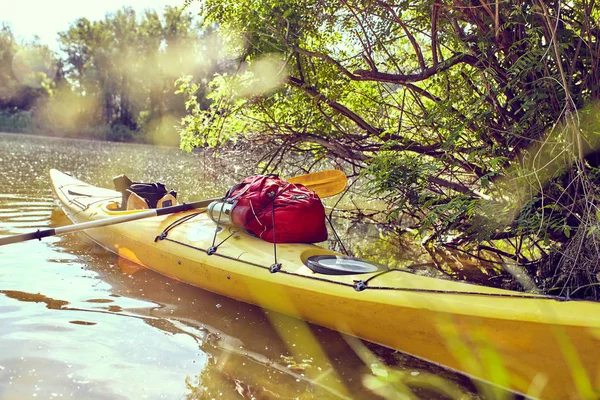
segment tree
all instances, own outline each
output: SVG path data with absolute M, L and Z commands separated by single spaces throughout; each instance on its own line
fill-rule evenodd
M 194 96 L 190 93 L 190 112 L 183 125 L 182 138 L 189 146 L 209 144 L 218 145 L 233 137 L 272 143 L 274 152 L 293 151 L 344 160 L 370 177 L 373 192 L 386 198 L 390 207 L 390 216 L 417 230 L 427 245 L 492 250 L 516 262 L 543 287 L 557 287 L 563 295 L 595 280 L 599 257 L 596 183 L 600 166 L 596 101 L 600 95 L 599 10 L 594 1 L 582 0 L 571 1 L 495 2 L 459 0 L 429 0 L 424 2 L 371 0 L 296 0 L 290 3 L 273 0 L 226 2 L 203 0 L 200 13 L 206 24 L 217 24 L 237 58 L 238 73 L 217 75 L 210 84 L 212 104 L 207 111 L 194 106 Z M 594 284 L 577 295 L 597 295 Z M 272 81 L 267 91 L 257 91 L 265 81 Z
M 173 127 L 177 118 L 185 115 L 184 100 L 173 93 L 175 79 L 184 74 L 193 74 L 200 79 L 204 76 L 204 68 L 198 60 L 205 32 L 201 30 L 190 13 L 176 7 L 166 7 L 162 15 L 150 9 L 139 15 L 128 7 L 107 15 L 103 21 L 90 21 L 81 17 L 67 31 L 60 33 L 61 50 L 65 53 L 65 75 L 79 98 L 88 100 L 88 104 L 96 106 L 87 107 L 88 125 L 101 123 L 112 126 L 108 132 L 109 139 L 122 140 L 131 140 L 134 133 L 142 131 L 151 142 L 154 131 L 164 128 L 170 129 L 177 140 Z
M 49 49 L 35 42 L 18 44 L 9 26 L 1 26 L 0 31 L 0 109 L 16 110 L 14 109 L 27 110 L 33 109 L 39 99 L 48 95 L 56 77 L 57 70 L 54 58 Z

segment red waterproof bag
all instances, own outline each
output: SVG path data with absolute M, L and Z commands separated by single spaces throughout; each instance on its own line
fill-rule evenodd
M 228 196 L 235 204 L 231 213 L 231 220 L 237 226 L 242 227 L 269 242 L 286 243 L 311 243 L 325 241 L 327 237 L 327 231 L 325 223 L 325 211 L 319 196 L 301 184 L 292 184 L 274 175 L 254 175 L 246 178 L 232 189 Z

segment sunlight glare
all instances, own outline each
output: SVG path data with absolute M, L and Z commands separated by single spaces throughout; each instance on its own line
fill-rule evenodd
M 45 80 L 52 81 L 57 73 L 57 67 L 53 61 L 49 52 L 39 47 L 26 47 L 19 50 L 14 56 L 12 62 L 12 69 L 15 77 L 24 85 L 34 88 L 40 88 Z

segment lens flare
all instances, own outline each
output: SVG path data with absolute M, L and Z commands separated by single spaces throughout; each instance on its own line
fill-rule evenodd
M 14 56 L 12 62 L 12 68 L 14 75 L 18 81 L 27 86 L 34 88 L 40 88 L 45 80 L 53 80 L 57 72 L 57 68 L 48 49 L 37 47 L 21 48 Z
M 287 76 L 284 63 L 280 56 L 273 54 L 267 54 L 250 63 L 245 73 L 241 76 L 240 83 L 236 89 L 236 95 L 243 97 L 247 97 L 264 95 L 277 89 L 283 85 Z

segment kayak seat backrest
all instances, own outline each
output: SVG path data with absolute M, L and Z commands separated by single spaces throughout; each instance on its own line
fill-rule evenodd
M 149 183 L 133 182 L 123 174 L 112 179 L 117 191 L 122 193 L 121 209 L 131 209 L 150 208 L 165 207 L 177 204 L 176 198 L 177 194 L 174 190 L 167 190 L 165 185 L 159 182 L 153 183 Z M 130 199 L 133 194 L 137 195 L 130 202 Z M 146 202 L 146 207 L 143 207 L 143 202 Z
M 127 198 L 126 207 L 127 210 L 150 209 L 149 205 L 145 199 L 138 195 L 134 192 L 128 190 L 129 194 Z
M 170 192 L 166 194 L 161 198 L 157 201 L 157 205 L 156 208 L 161 208 L 173 206 L 178 204 L 176 197 L 175 198 L 176 193 L 172 191 L 170 191 Z
M 158 200 L 168 193 L 164 184 L 156 182 L 158 183 L 133 183 L 128 190 L 128 191 L 136 194 L 145 200 L 148 204 L 149 208 L 156 208 Z

